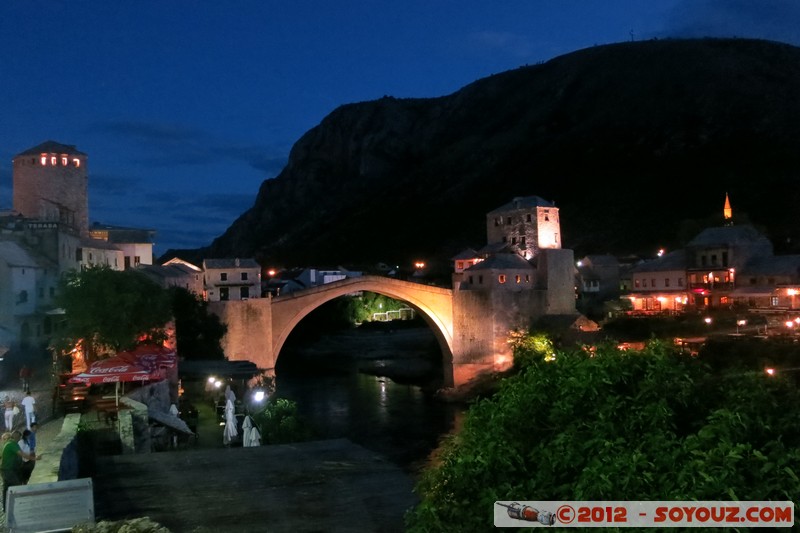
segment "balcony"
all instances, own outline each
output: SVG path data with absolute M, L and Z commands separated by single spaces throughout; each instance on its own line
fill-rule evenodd
M 715 282 L 713 283 L 689 283 L 689 290 L 696 292 L 702 290 L 711 292 L 716 291 L 729 291 L 734 289 L 734 283 L 730 282 Z

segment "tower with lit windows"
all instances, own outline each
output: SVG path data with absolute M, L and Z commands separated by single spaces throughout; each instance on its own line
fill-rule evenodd
M 510 202 L 488 213 L 486 217 L 488 245 L 504 244 L 510 249 L 527 259 L 535 257 L 541 249 L 561 249 L 559 211 L 555 204 L 536 196 L 516 197 Z
M 17 154 L 12 161 L 13 171 L 13 210 L 25 217 L 46 222 L 57 222 L 63 227 L 71 229 L 81 235 L 88 235 L 88 186 L 87 155 L 77 150 L 75 146 L 62 144 L 52 141 L 48 141 Z

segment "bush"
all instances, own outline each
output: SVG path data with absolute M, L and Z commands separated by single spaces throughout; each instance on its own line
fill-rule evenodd
M 297 411 L 297 404 L 290 400 L 280 398 L 269 401 L 264 410 L 254 415 L 254 421 L 260 429 L 263 444 L 279 444 L 303 441 L 311 439 L 313 435 L 313 431 L 299 415 Z
M 800 491 L 800 421 L 793 410 L 800 397 L 791 382 L 767 377 L 763 372 L 714 372 L 701 360 L 680 355 L 664 344 L 652 342 L 641 352 L 622 352 L 611 345 L 601 346 L 591 355 L 581 350 L 556 353 L 554 361 L 526 352 L 539 344 L 519 342 L 515 350 L 521 363 L 519 375 L 505 379 L 498 392 L 491 398 L 478 401 L 468 411 L 461 431 L 448 439 L 440 450 L 439 463 L 425 472 L 415 488 L 421 503 L 406 516 L 409 531 L 484 531 L 492 527 L 495 500 L 792 500 Z

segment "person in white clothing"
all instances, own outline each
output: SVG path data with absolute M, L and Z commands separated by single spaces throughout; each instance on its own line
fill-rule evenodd
M 14 426 L 14 417 L 15 415 L 14 410 L 16 407 L 16 403 L 7 395 L 4 399 L 3 403 L 4 409 L 4 419 L 5 427 L 8 432 L 12 431 Z
M 27 429 L 31 430 L 31 423 L 35 421 L 35 398 L 32 396 L 30 391 L 27 391 L 25 397 L 21 401 L 22 406 L 24 407 L 26 420 L 26 425 Z

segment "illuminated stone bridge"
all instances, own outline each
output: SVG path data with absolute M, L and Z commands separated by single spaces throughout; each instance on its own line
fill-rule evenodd
M 506 274 L 499 274 L 503 285 L 464 288 L 463 283 L 455 283 L 456 290 L 370 275 L 345 279 L 275 297 L 235 301 L 209 302 L 209 310 L 219 316 L 228 329 L 222 343 L 228 360 L 249 360 L 268 373 L 273 373 L 281 350 L 291 332 L 304 317 L 327 302 L 345 295 L 367 291 L 404 301 L 424 319 L 437 339 L 441 350 L 445 386 L 461 385 L 479 373 L 507 367 L 511 361 L 511 353 L 507 342 L 509 330 L 529 327 L 534 319 L 546 313 L 575 313 L 571 253 L 563 261 L 550 261 L 550 266 L 557 265 L 566 272 L 557 292 L 552 284 L 531 284 L 527 287 L 505 283 Z M 487 282 L 499 276 L 487 271 Z

